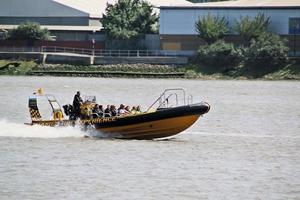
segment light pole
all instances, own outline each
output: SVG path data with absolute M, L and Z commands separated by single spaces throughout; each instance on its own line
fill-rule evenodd
M 93 34 L 92 43 L 92 54 L 94 58 L 95 55 L 95 34 L 96 30 L 93 30 Z

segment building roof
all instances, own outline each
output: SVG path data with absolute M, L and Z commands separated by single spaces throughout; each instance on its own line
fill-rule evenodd
M 86 4 L 86 0 L 51 0 L 57 2 L 66 6 L 82 11 L 86 13 L 89 13 L 90 17 L 100 18 L 105 11 L 107 3 L 108 4 L 113 4 L 117 2 L 117 0 L 87 0 L 90 2 Z M 177 6 L 192 5 L 194 4 L 185 0 L 145 0 L 147 1 L 151 4 L 156 7 L 165 6 Z
M 45 28 L 51 31 L 85 31 L 92 32 L 99 31 L 103 28 L 100 26 L 65 26 L 47 25 L 42 25 L 39 27 L 44 28 Z M 8 30 L 19 27 L 17 26 L 19 25 L 4 25 L 0 24 L 0 31 L 3 30 Z
M 88 4 L 87 1 L 87 0 L 50 0 L 48 1 L 53 1 L 65 6 L 75 9 L 88 14 L 90 18 L 100 18 L 105 11 L 105 10 L 107 3 L 111 3 L 109 4 L 116 2 L 113 0 L 88 0 Z
M 196 3 L 192 5 L 172 6 L 161 6 L 162 9 L 175 8 L 205 8 L 255 8 L 300 8 L 300 0 L 232 0 L 230 1 L 213 2 L 203 3 Z
M 101 18 L 106 8 L 107 3 L 114 4 L 118 0 L 0 0 L 0 16 L 7 17 L 78 17 L 87 16 L 91 18 Z M 156 7 L 165 6 L 174 6 L 191 5 L 193 4 L 185 0 L 146 0 L 151 4 Z

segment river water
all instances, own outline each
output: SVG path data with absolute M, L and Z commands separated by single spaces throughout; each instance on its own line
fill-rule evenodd
M 223 199 L 237 200 L 244 199 L 300 199 L 300 82 L 286 81 L 210 81 L 154 79 L 124 79 L 45 77 L 10 77 L 0 76 L 0 199 Z M 40 86 L 48 93 L 53 93 L 62 104 L 71 103 L 73 96 L 78 89 L 84 94 L 97 95 L 98 102 L 102 104 L 116 104 L 141 105 L 145 110 L 165 88 L 183 87 L 194 96 L 194 102 L 205 101 L 211 103 L 211 110 L 186 131 L 168 140 L 150 141 L 104 139 L 83 139 L 83 132 L 76 128 L 54 128 L 22 125 L 30 120 L 27 105 L 28 96 Z

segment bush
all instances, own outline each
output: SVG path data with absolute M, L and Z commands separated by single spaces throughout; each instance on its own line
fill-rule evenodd
M 234 28 L 237 33 L 242 36 L 247 43 L 248 45 L 251 40 L 251 39 L 255 39 L 267 31 L 270 22 L 269 17 L 267 17 L 263 14 L 259 13 L 252 21 L 249 17 L 250 16 L 241 17 L 240 21 L 236 21 Z
M 245 54 L 245 66 L 250 70 L 257 73 L 257 75 L 271 72 L 277 69 L 286 65 L 288 61 L 288 47 L 285 46 L 284 41 L 281 40 L 280 37 L 271 33 L 264 33 L 255 40 L 251 41 L 249 48 L 246 49 Z
M 227 25 L 228 23 L 225 17 L 220 18 L 214 16 L 209 13 L 208 15 L 200 18 L 198 20 L 195 24 L 196 30 L 199 34 L 199 37 L 206 41 L 209 45 L 210 44 L 217 41 L 217 40 L 221 39 L 228 33 L 228 29 Z
M 220 40 L 210 45 L 201 46 L 198 51 L 198 61 L 206 65 L 218 68 L 222 70 L 224 70 L 232 68 L 236 66 L 241 62 L 242 58 L 242 53 L 240 49 L 236 49 L 231 43 L 225 43 L 224 41 Z
M 6 39 L 13 40 L 26 40 L 30 41 L 41 40 L 51 40 L 50 32 L 46 29 L 41 29 L 39 24 L 38 23 L 30 22 L 26 22 L 21 24 L 16 28 L 12 29 L 8 32 L 7 37 Z

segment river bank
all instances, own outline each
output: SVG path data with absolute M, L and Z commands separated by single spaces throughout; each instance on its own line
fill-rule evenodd
M 191 79 L 214 80 L 226 80 L 230 79 L 247 80 L 257 79 L 268 80 L 300 80 L 300 64 L 294 62 L 276 71 L 267 73 L 261 72 L 252 72 L 246 69 L 242 66 L 230 70 L 222 71 L 209 67 L 194 64 L 180 65 L 162 65 L 140 64 L 124 64 L 102 65 L 92 65 L 88 66 L 80 65 L 50 64 L 40 64 L 34 61 L 8 60 L 0 60 L 0 75 L 35 75 L 42 76 L 46 75 L 55 76 L 68 76 L 91 77 L 134 77 L 138 78 L 142 77 L 149 78 L 147 77 L 156 78 L 184 78 Z

